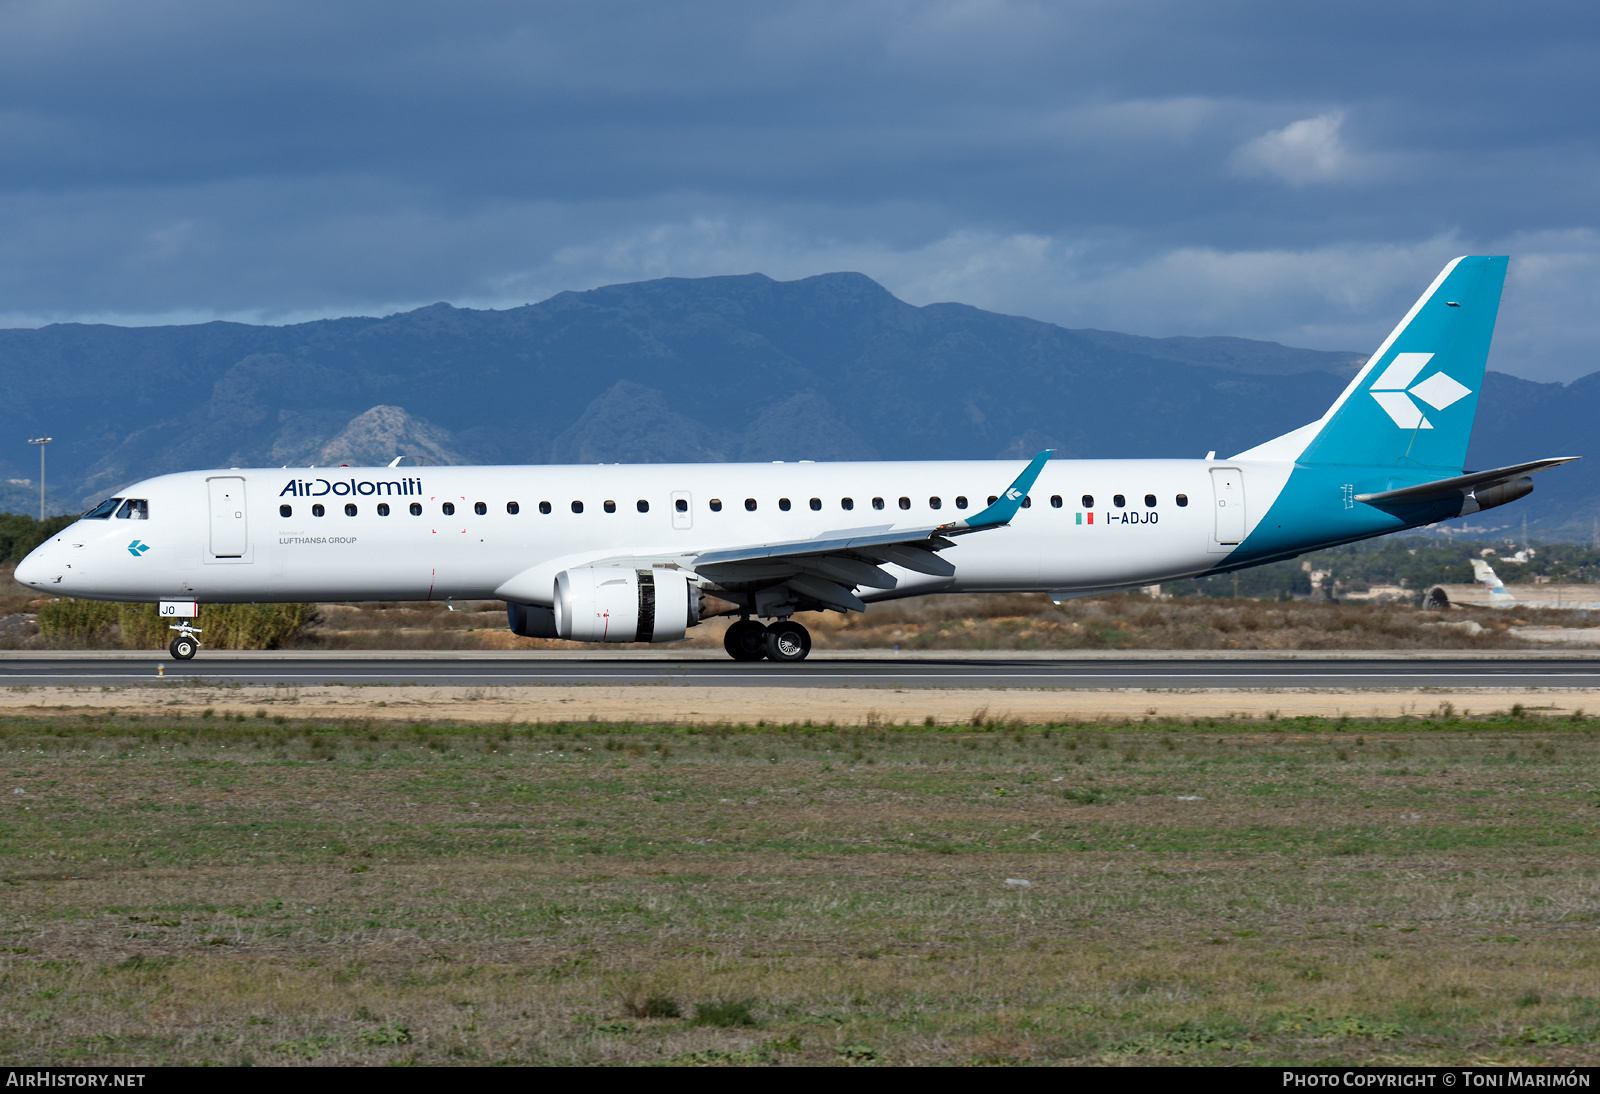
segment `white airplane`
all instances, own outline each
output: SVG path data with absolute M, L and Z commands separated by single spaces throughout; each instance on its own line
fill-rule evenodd
M 1474 574 L 1475 580 L 1487 588 L 1490 605 L 1496 607 L 1510 606 L 1516 603 L 1516 599 L 1506 588 L 1501 580 L 1487 561 L 1481 558 L 1470 559 Z
M 157 602 L 175 622 L 174 657 L 194 656 L 199 605 L 226 602 L 493 599 L 505 600 L 513 633 L 591 642 L 676 642 L 710 613 L 739 616 L 727 633 L 725 648 L 736 660 L 802 661 L 812 640 L 793 614 L 810 610 L 862 611 L 871 602 L 939 592 L 1042 591 L 1061 599 L 1229 571 L 1488 509 L 1529 493 L 1532 474 L 1568 460 L 1556 457 L 1467 475 L 1463 465 L 1508 259 L 1461 257 L 1450 263 L 1320 420 L 1227 459 L 1051 461 L 1048 450 L 1023 467 L 1003 461 L 200 470 L 143 480 L 102 502 L 19 564 L 15 579 L 37 590 L 78 598 Z

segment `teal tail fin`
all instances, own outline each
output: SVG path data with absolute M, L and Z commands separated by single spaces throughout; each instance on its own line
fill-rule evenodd
M 1508 262 L 1506 256 L 1467 256 L 1450 262 L 1321 420 L 1235 457 L 1239 459 L 1293 460 L 1300 463 L 1386 466 L 1459 472 L 1463 468 Z

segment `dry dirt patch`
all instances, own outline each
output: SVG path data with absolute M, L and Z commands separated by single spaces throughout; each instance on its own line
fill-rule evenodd
M 388 721 L 446 720 L 473 723 L 588 721 L 706 725 L 805 722 L 851 726 L 923 724 L 956 725 L 986 720 L 1039 722 L 1211 718 L 1323 717 L 1386 718 L 1425 714 L 1445 704 L 1457 711 L 1488 713 L 1520 706 L 1548 715 L 1600 709 L 1600 689 L 1479 689 L 1444 691 L 1431 689 L 1253 690 L 1037 689 L 858 689 L 781 687 L 617 686 L 464 687 L 424 686 L 214 687 L 174 684 L 111 688 L 16 688 L 0 691 L 0 712 L 87 711 L 252 714 L 259 710 L 296 718 L 361 718 Z

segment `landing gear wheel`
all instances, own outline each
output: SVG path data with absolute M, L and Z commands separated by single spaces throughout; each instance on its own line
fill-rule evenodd
M 725 650 L 734 660 L 748 662 L 758 661 L 767 656 L 765 641 L 766 629 L 757 621 L 742 619 L 731 624 L 725 634 L 724 643 Z
M 180 635 L 172 640 L 169 646 L 169 651 L 174 658 L 180 660 L 188 660 L 194 657 L 198 648 L 197 642 L 192 638 Z
M 765 630 L 764 641 L 766 655 L 770 660 L 778 662 L 796 662 L 804 660 L 810 652 L 812 641 L 808 631 L 804 626 L 791 620 L 773 623 Z

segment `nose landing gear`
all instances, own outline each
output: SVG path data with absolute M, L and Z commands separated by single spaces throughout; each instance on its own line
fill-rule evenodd
M 177 624 L 168 625 L 170 629 L 180 632 L 172 639 L 168 650 L 174 658 L 180 660 L 188 660 L 194 657 L 201 643 L 197 636 L 203 630 L 193 626 L 189 619 Z
M 754 662 L 764 658 L 779 662 L 797 662 L 805 659 L 811 650 L 811 636 L 804 626 L 792 620 L 784 620 L 765 627 L 755 620 L 741 619 L 730 625 L 724 637 L 725 651 L 736 661 Z

